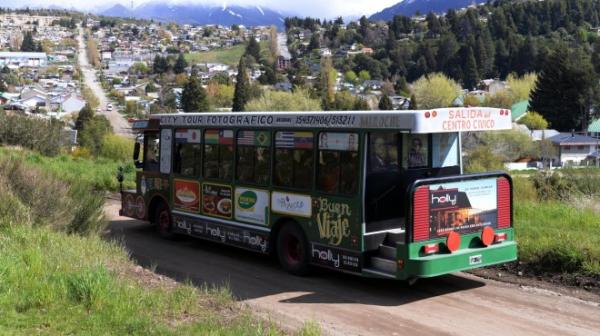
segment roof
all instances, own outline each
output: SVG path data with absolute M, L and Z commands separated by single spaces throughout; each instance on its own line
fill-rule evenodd
M 540 141 L 544 139 L 548 139 L 555 136 L 561 134 L 557 131 L 552 129 L 548 129 L 544 130 L 532 130 L 531 133 L 531 138 L 535 141 Z
M 549 138 L 547 138 L 555 144 L 562 145 L 591 145 L 600 143 L 600 139 L 598 139 L 588 136 L 569 133 L 559 133 L 559 134 Z
M 588 127 L 587 131 L 589 132 L 600 133 L 600 119 L 597 119 L 593 121 L 592 122 Z
M 163 114 L 151 115 L 151 119 L 158 119 L 163 126 L 186 127 L 202 126 L 219 127 L 254 127 L 277 128 L 311 128 L 326 127 L 336 129 L 379 129 L 404 130 L 419 134 L 442 133 L 473 131 L 507 130 L 512 128 L 512 124 L 509 110 L 483 107 L 473 108 L 444 108 L 428 110 L 396 111 L 333 111 L 261 112 L 225 113 L 193 113 Z
M 512 105 L 511 109 L 512 113 L 512 120 L 515 121 L 519 120 L 522 117 L 526 114 L 529 108 L 529 102 L 526 100 L 515 103 L 515 104 Z
M 47 58 L 47 54 L 43 52 L 0 52 L 0 58 L 14 57 L 17 58 Z

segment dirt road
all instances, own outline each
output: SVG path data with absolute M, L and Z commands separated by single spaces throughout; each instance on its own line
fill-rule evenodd
M 79 46 L 78 53 L 78 61 L 83 73 L 86 86 L 91 89 L 93 93 L 99 100 L 100 114 L 106 116 L 112 126 L 115 133 L 123 136 L 127 136 L 131 137 L 132 135 L 130 126 L 126 119 L 115 109 L 111 111 L 107 111 L 107 105 L 109 101 L 104 91 L 96 79 L 96 70 L 92 67 L 90 65 L 87 57 L 86 44 L 83 37 L 83 30 L 80 26 L 77 38 Z
M 306 321 L 317 321 L 326 335 L 436 335 L 443 334 L 466 335 L 600 335 L 600 305 L 547 291 L 486 280 L 462 273 L 420 281 L 412 287 L 400 282 L 365 279 L 320 270 L 310 277 L 302 278 L 284 273 L 273 259 L 245 251 L 199 240 L 188 239 L 172 242 L 160 239 L 149 224 L 118 216 L 119 203 L 111 200 L 107 206 L 107 212 L 111 219 L 110 236 L 123 242 L 135 260 L 145 267 L 156 267 L 156 271 L 181 281 L 190 280 L 197 285 L 228 285 L 239 300 L 285 327 L 298 328 Z

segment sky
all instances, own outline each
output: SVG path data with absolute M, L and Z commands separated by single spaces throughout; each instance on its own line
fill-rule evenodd
M 261 6 L 284 12 L 303 16 L 324 17 L 331 18 L 339 16 L 360 16 L 364 15 L 368 16 L 375 13 L 400 1 L 401 0 L 229 0 L 225 1 L 221 0 L 164 0 L 165 2 L 174 3 L 194 3 L 220 5 L 226 4 L 227 5 Z M 93 10 L 99 8 L 103 9 L 111 6 L 115 3 L 121 3 L 127 7 L 131 7 L 131 0 L 86 1 L 76 0 L 4 0 L 0 6 L 35 6 L 48 7 L 54 5 L 69 8 L 73 7 L 80 10 Z M 134 7 L 150 0 L 133 0 Z

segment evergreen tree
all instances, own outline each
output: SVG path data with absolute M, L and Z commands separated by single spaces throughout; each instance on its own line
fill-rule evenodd
M 472 49 L 468 48 L 466 52 L 466 60 L 465 67 L 463 71 L 464 73 L 464 77 L 463 84 L 466 89 L 471 90 L 475 88 L 479 82 L 479 75 L 475 58 Z
M 187 61 L 185 59 L 183 54 L 181 53 L 180 53 L 173 68 L 175 73 L 178 74 L 184 73 L 186 68 L 188 65 Z
M 393 110 L 393 106 L 391 101 L 387 94 L 383 94 L 378 104 L 379 110 Z
M 156 55 L 154 59 L 153 66 L 153 73 L 158 74 L 162 74 L 168 72 L 169 68 L 169 65 L 166 58 L 159 56 L 161 55 Z
M 200 79 L 198 78 L 196 74 L 192 74 L 192 75 L 188 80 L 183 89 L 181 97 L 181 107 L 184 112 L 205 112 L 209 111 L 209 106 L 208 101 L 207 94 L 204 88 L 202 87 Z
M 94 118 L 94 112 L 90 105 L 86 104 L 80 111 L 76 120 L 75 125 L 75 129 L 79 131 L 82 131 L 88 122 Z
M 410 110 L 417 110 L 418 108 L 417 102 L 416 98 L 414 94 L 412 94 L 410 98 L 409 109 Z
M 246 48 L 245 55 L 249 55 L 253 57 L 257 62 L 260 60 L 260 46 L 256 40 L 254 36 L 253 35 L 250 39 Z
M 550 124 L 554 128 L 561 131 L 569 131 L 573 129 L 584 130 L 590 117 L 589 112 L 594 94 L 598 89 L 598 79 L 589 58 L 583 55 L 580 50 L 570 50 L 564 45 L 559 45 L 546 61 L 536 83 L 535 87 L 530 96 L 530 109 L 539 112 Z
M 313 34 L 312 35 L 308 46 L 308 50 L 312 51 L 312 50 L 321 48 L 320 47 L 320 37 L 318 32 Z
M 247 73 L 245 59 L 243 56 L 240 60 L 238 67 L 238 73 L 236 78 L 236 82 L 233 101 L 232 111 L 235 112 L 245 111 L 245 106 L 249 99 L 249 85 L 250 87 L 249 79 Z
M 37 48 L 35 43 L 33 39 L 32 32 L 28 31 L 24 33 L 23 41 L 21 45 L 20 51 L 25 52 L 32 52 L 36 51 Z

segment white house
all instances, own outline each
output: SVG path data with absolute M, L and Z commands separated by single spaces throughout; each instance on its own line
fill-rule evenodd
M 572 133 L 559 133 L 558 135 L 548 138 L 554 145 L 557 149 L 557 155 L 553 159 L 553 164 L 570 165 L 580 165 L 594 153 L 600 149 L 600 140 L 589 136 L 580 135 Z
M 43 67 L 47 66 L 48 62 L 48 57 L 46 53 L 40 52 L 0 52 L 0 66 L 10 65 L 20 67 Z

